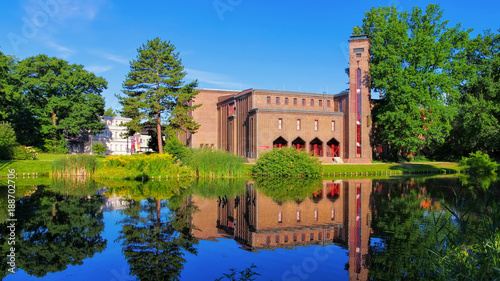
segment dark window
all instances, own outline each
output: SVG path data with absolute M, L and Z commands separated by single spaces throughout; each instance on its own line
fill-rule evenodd
M 293 104 L 296 105 L 297 105 L 297 98 L 294 98 L 293 100 Z
M 314 106 L 314 99 L 311 99 L 310 101 L 310 105 L 313 106 Z
M 279 97 L 276 97 L 276 104 L 279 104 Z
M 330 107 L 330 100 L 327 100 L 327 107 Z
M 322 100 L 318 100 L 320 101 L 318 102 L 320 107 L 322 106 Z
M 354 48 L 353 51 L 355 53 L 363 53 L 364 52 L 364 48 Z
M 285 98 L 285 105 L 288 105 L 288 98 Z
M 270 104 L 271 97 L 268 96 L 267 99 L 267 103 Z
M 339 112 L 340 112 L 344 111 L 342 109 L 342 101 L 343 100 L 339 101 Z
M 305 106 L 306 100 L 304 99 L 302 99 L 302 105 Z

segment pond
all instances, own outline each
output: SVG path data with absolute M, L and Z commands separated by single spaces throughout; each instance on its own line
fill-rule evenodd
M 399 279 L 440 280 L 469 276 L 494 277 L 496 267 L 500 266 L 498 184 L 495 180 L 460 177 L 402 178 L 391 179 L 357 179 L 287 180 L 281 179 L 200 181 L 180 189 L 168 181 L 143 183 L 130 182 L 100 183 L 76 180 L 50 182 L 41 185 L 25 180 L 17 184 L 15 214 L 9 217 L 7 186 L 1 187 L 0 210 L 2 254 L 5 260 L 0 266 L 2 280 L 214 280 L 234 271 L 238 279 L 242 270 L 253 275 L 254 280 L 395 280 Z M 15 274 L 10 274 L 12 252 L 13 246 L 15 257 Z M 15 218 L 15 236 L 10 239 L 12 218 Z

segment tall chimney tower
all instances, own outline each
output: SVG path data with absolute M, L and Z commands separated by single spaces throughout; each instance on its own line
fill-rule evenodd
M 346 156 L 348 163 L 367 163 L 371 162 L 372 156 L 372 151 L 370 141 L 371 128 L 372 124 L 371 117 L 370 92 L 369 64 L 370 56 L 369 51 L 370 45 L 370 41 L 367 35 L 352 35 L 349 41 L 349 100 L 345 118 L 346 118 L 346 127 L 348 136 L 346 146 Z

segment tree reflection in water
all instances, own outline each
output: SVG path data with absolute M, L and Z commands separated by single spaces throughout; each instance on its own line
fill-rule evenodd
M 128 208 L 122 211 L 127 217 L 119 223 L 123 225 L 119 239 L 122 243 L 124 255 L 130 266 L 130 274 L 136 276 L 138 280 L 179 280 L 180 275 L 186 261 L 184 256 L 186 252 L 196 255 L 197 251 L 194 246 L 198 244 L 198 240 L 192 236 L 192 216 L 196 209 L 189 196 L 172 194 L 178 193 L 179 189 L 171 190 L 171 186 L 165 186 L 154 184 L 154 186 L 141 186 L 143 191 L 153 188 L 156 192 L 156 198 L 152 197 L 146 199 L 138 197 L 131 199 Z M 138 194 L 134 191 L 130 190 L 129 194 Z M 164 189 L 165 195 L 158 194 Z M 122 190 L 121 194 L 128 193 Z
M 68 265 L 81 265 L 84 259 L 91 257 L 96 253 L 102 252 L 106 247 L 107 241 L 101 237 L 104 226 L 102 208 L 104 199 L 96 194 L 95 184 L 91 181 L 78 183 L 85 191 L 71 192 L 69 187 L 77 184 L 71 181 L 59 181 L 53 185 L 60 187 L 65 184 L 68 191 L 64 194 L 53 191 L 50 187 L 40 186 L 29 196 L 21 198 L 16 205 L 16 216 L 17 220 L 16 229 L 16 266 L 30 275 L 42 277 L 49 273 L 65 270 Z M 2 234 L 2 244 L 6 245 L 5 240 L 7 232 Z M 1 226 L 3 233 L 7 227 Z

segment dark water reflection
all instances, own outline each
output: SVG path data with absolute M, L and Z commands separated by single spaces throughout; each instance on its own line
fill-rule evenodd
M 252 181 L 237 180 L 201 181 L 182 189 L 173 182 L 126 182 L 98 184 L 90 181 L 57 181 L 45 186 L 37 186 L 35 182 L 18 186 L 16 210 L 16 274 L 8 274 L 8 263 L 0 264 L 1 277 L 7 280 L 90 280 L 213 280 L 234 268 L 242 270 L 255 263 L 256 280 L 432 280 L 495 278 L 500 264 L 498 186 L 494 179 L 446 177 L 438 178 L 362 179 L 338 180 L 259 179 Z M 0 188 L 0 207 L 2 256 L 9 254 L 9 237 L 6 188 Z

